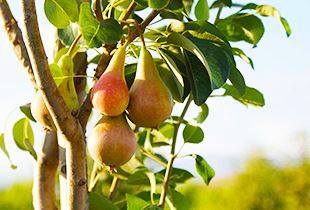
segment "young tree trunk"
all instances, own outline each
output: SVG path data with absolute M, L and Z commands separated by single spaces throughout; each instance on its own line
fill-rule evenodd
M 56 198 L 55 189 L 55 181 L 59 161 L 58 160 L 58 149 L 57 136 L 55 132 L 49 132 L 51 133 L 46 133 L 42 150 L 41 154 L 39 154 L 36 165 L 35 170 L 33 181 L 33 187 L 32 191 L 33 195 L 33 204 L 35 209 L 38 210 L 44 209 L 45 210 L 57 210 Z

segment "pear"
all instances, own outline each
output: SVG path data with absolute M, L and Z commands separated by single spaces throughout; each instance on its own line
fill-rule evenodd
M 127 87 L 124 74 L 125 56 L 126 54 L 125 50 L 125 46 L 120 46 L 117 50 L 113 56 L 105 72 L 101 76 L 92 89 L 91 96 L 91 100 L 94 107 L 96 109 L 101 113 L 108 116 L 117 116 L 124 112 L 128 105 L 129 99 L 128 87 Z
M 78 97 L 75 89 L 73 75 L 74 77 L 74 64 L 71 55 L 65 53 L 59 60 L 57 64 L 62 70 L 64 76 L 68 76 L 68 78 L 63 79 L 58 88 L 58 89 L 66 104 L 71 112 L 76 112 L 79 107 Z M 31 104 L 31 111 L 33 115 L 37 122 L 42 125 L 44 129 L 49 130 L 56 130 L 55 126 L 48 110 L 42 98 L 42 95 L 39 90 L 36 95 Z
M 43 100 L 42 95 L 40 91 L 37 91 L 37 92 L 34 98 L 31 103 L 31 112 L 34 118 L 44 129 L 49 131 L 54 130 L 55 130 L 55 126 L 51 116 L 50 115 L 48 110 Z
M 155 65 L 152 57 L 148 50 L 142 46 L 139 58 L 138 63 L 135 79 L 131 87 L 129 92 L 130 96 L 130 100 L 129 105 L 127 109 L 129 119 L 135 124 L 140 127 L 158 128 L 159 124 L 167 119 L 170 115 L 172 111 L 173 105 L 173 101 L 172 96 L 169 90 L 163 82 L 160 77 Z
M 135 134 L 130 127 L 128 123 L 124 114 L 122 114 L 116 117 L 103 116 L 101 119 L 93 129 L 91 136 L 87 143 L 89 152 L 91 156 L 98 164 L 102 165 L 104 164 L 108 166 L 112 169 L 120 166 L 124 164 L 130 160 L 134 154 L 136 150 L 137 146 Z
M 73 75 L 74 77 L 74 64 L 71 55 L 67 54 L 64 54 L 59 60 L 57 64 L 62 70 L 64 76 L 66 76 L 69 78 L 64 78 L 60 84 L 58 88 L 58 89 L 66 104 L 71 112 L 76 112 L 79 108 L 79 103 L 77 94 L 75 89 L 74 80 Z

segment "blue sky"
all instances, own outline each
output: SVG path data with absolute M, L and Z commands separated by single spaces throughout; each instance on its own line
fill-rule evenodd
M 247 84 L 256 88 L 263 92 L 265 96 L 266 106 L 262 108 L 246 107 L 234 101 L 230 98 L 213 98 L 206 101 L 210 108 L 210 113 L 208 119 L 202 126 L 205 132 L 205 141 L 200 145 L 188 145 L 182 153 L 198 153 L 206 158 L 215 169 L 218 177 L 224 177 L 242 168 L 242 164 L 249 155 L 261 150 L 271 159 L 277 161 L 289 161 L 297 158 L 301 150 L 301 135 L 310 135 L 310 97 L 308 92 L 310 88 L 310 59 L 309 55 L 310 44 L 309 40 L 310 30 L 306 21 L 310 19 L 309 7 L 310 2 L 306 0 L 289 1 L 291 0 L 273 1 L 262 0 L 255 3 L 262 4 L 270 4 L 276 6 L 291 25 L 293 32 L 291 37 L 287 39 L 284 30 L 278 22 L 271 18 L 264 18 L 265 28 L 265 35 L 256 49 L 246 44 L 236 43 L 232 45 L 242 47 L 254 61 L 255 67 L 254 71 L 242 61 L 238 62 L 239 68 L 245 76 Z M 6 142 L 13 161 L 19 167 L 14 171 L 9 168 L 8 162 L 4 155 L 0 152 L 0 186 L 6 186 L 15 181 L 29 179 L 32 175 L 34 162 L 28 154 L 17 149 L 11 136 L 11 129 L 14 122 L 22 116 L 16 108 L 20 105 L 30 102 L 34 92 L 26 75 L 19 64 L 2 28 L 0 34 L 0 44 L 1 48 L 0 67 L 2 74 L 0 78 L 0 96 L 1 100 L 0 107 L 0 129 L 6 131 Z M 53 28 L 42 13 L 43 9 L 43 1 L 38 1 L 40 23 L 43 40 L 48 56 L 50 58 L 53 46 Z M 36 141 L 36 147 L 38 152 L 42 141 L 42 133 L 39 125 L 34 125 Z M 192 169 L 193 160 L 184 158 L 176 161 L 176 166 Z M 17 13 L 16 17 L 20 17 L 19 1 L 11 1 L 13 11 Z M 193 104 L 186 118 L 190 119 L 196 115 L 197 109 Z M 181 110 L 178 104 L 175 109 L 176 114 Z

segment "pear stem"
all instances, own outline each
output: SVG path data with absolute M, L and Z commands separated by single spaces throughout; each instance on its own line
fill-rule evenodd
M 72 53 L 73 53 L 75 47 L 82 36 L 82 34 L 79 34 L 75 39 L 71 45 L 67 53 L 69 55 L 73 57 Z
M 115 176 L 113 178 L 109 192 L 108 199 L 111 200 L 112 200 L 116 189 L 118 184 L 120 180 Z
M 98 168 L 98 166 L 96 162 L 94 162 L 90 178 L 88 191 L 91 192 L 95 185 L 96 184 L 95 179 L 97 174 Z

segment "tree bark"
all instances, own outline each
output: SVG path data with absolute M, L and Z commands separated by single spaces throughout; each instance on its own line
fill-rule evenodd
M 23 17 L 24 19 L 26 43 L 32 65 L 35 78 L 39 91 L 41 91 L 45 104 L 48 109 L 56 127 L 58 132 L 66 143 L 67 171 L 68 195 L 68 205 L 66 210 L 82 210 L 87 209 L 87 186 L 86 163 L 86 155 L 84 139 L 84 134 L 78 120 L 73 117 L 60 94 L 50 72 L 46 56 L 40 34 L 37 19 L 35 4 L 35 0 L 22 0 Z
M 27 73 L 30 80 L 33 86 L 36 88 L 36 83 L 31 64 L 29 56 L 23 39 L 22 33 L 19 27 L 15 18 L 14 17 L 6 0 L 0 0 L 0 18 L 3 20 L 4 28 L 8 36 L 10 42 L 12 43 L 14 51 L 17 57 L 22 65 L 24 69 Z
M 33 197 L 33 205 L 36 210 L 57 210 L 56 198 L 55 189 L 55 178 L 57 171 L 59 161 L 58 158 L 58 149 L 57 136 L 55 132 L 46 133 L 43 146 L 42 151 L 37 160 L 35 171 L 33 182 L 33 191 L 32 189 Z

